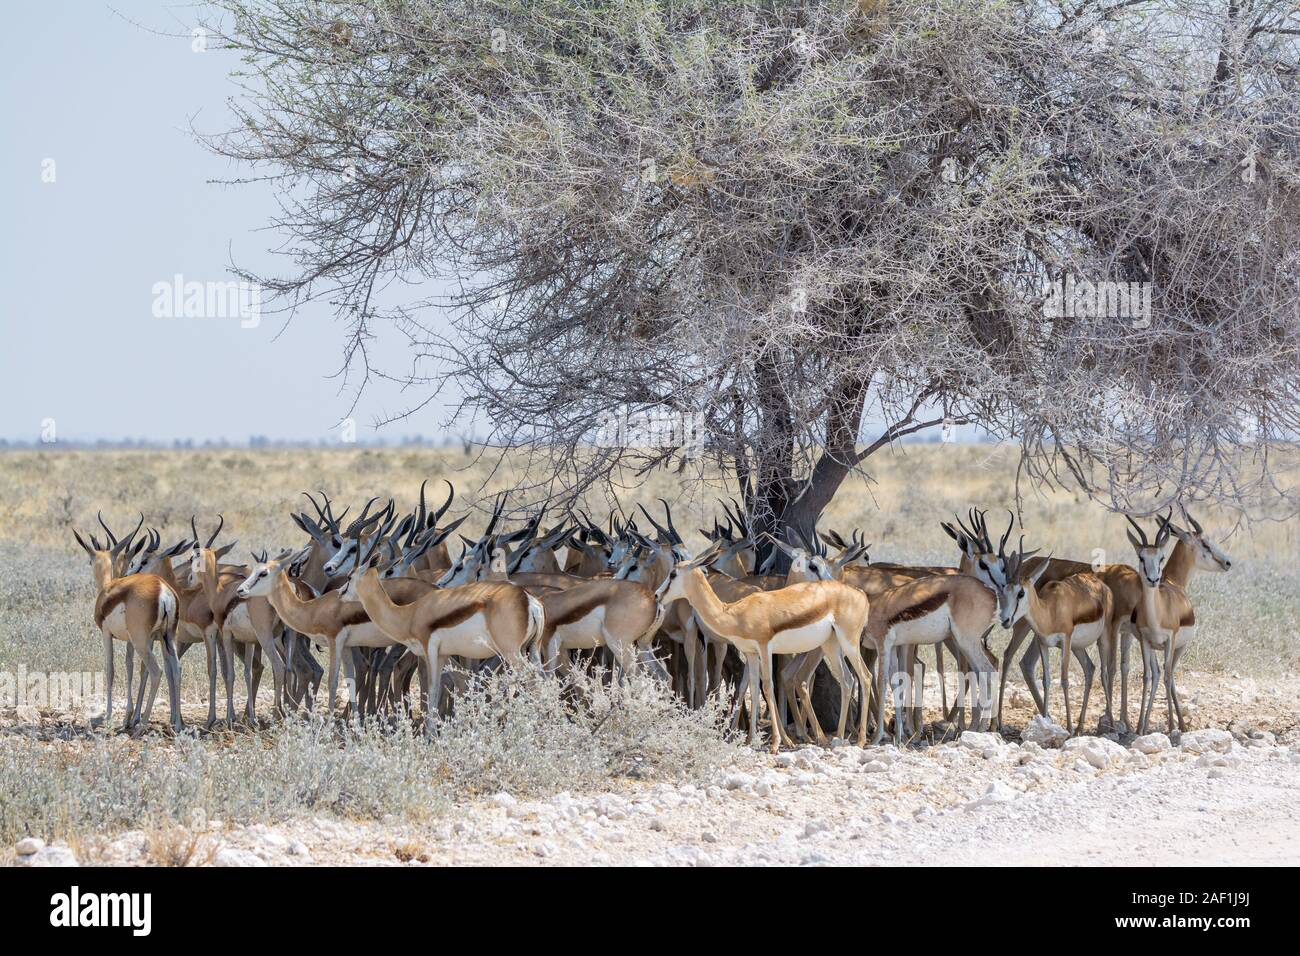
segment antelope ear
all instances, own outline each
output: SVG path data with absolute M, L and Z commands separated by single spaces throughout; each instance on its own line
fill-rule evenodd
M 1032 573 L 1027 576 L 1026 581 L 1031 585 L 1035 586 L 1047 569 L 1050 558 L 1043 561 Z
M 1141 550 L 1142 545 L 1134 535 L 1132 531 L 1126 529 L 1126 535 L 1135 550 Z

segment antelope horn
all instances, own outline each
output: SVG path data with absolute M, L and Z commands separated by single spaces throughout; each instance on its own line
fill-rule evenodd
M 982 546 L 986 552 L 992 552 L 992 544 L 987 525 L 986 511 L 972 508 L 971 511 L 972 521 L 972 525 L 976 530 L 979 536 L 975 542 Z
M 97 512 L 97 518 L 99 523 L 104 530 L 107 536 L 108 542 L 111 545 L 117 545 L 117 539 L 102 517 L 102 511 L 99 512 Z
M 743 508 L 733 497 L 731 500 L 735 510 L 737 524 L 743 536 L 749 537 L 749 528 L 743 517 Z
M 113 546 L 112 553 L 117 554 L 127 550 L 130 546 L 133 539 L 143 525 L 145 516 L 141 513 L 139 522 L 135 528 L 124 538 Z
M 655 529 L 658 534 L 669 540 L 671 540 L 668 530 L 664 526 L 660 525 L 646 509 L 643 504 L 638 503 L 638 507 L 645 515 Z M 715 531 L 717 525 L 715 518 Z
M 497 500 L 491 519 L 483 535 L 482 540 L 486 540 L 492 535 L 499 520 L 500 516 L 504 509 L 505 501 L 505 496 L 500 496 Z
M 1136 529 L 1140 537 L 1140 542 L 1142 547 L 1146 547 L 1150 546 L 1146 532 L 1131 515 L 1126 512 L 1125 515 L 1126 520 Z
M 366 504 L 360 516 L 350 524 L 345 534 L 350 536 L 358 531 L 364 524 L 374 503 L 379 500 L 379 496 L 374 496 Z
M 419 504 L 417 513 L 416 530 L 423 530 L 427 514 L 426 503 L 426 488 L 428 479 L 424 479 L 420 487 Z
M 960 530 L 960 534 L 976 546 L 980 543 L 980 538 L 978 532 L 967 527 L 959 515 L 953 514 Z M 973 513 L 973 509 L 968 515 L 968 519 Z
M 1162 516 L 1157 516 L 1159 527 L 1154 544 L 1158 547 L 1164 544 L 1171 532 L 1171 526 L 1170 522 L 1172 515 L 1172 507 L 1167 514 Z
M 684 544 L 677 530 L 673 521 L 670 508 L 665 499 L 659 498 L 660 502 L 664 505 L 667 524 L 670 534 L 670 543 L 677 545 Z
M 210 549 L 224 525 L 224 516 L 219 513 L 219 524 L 207 541 L 205 547 Z
M 1006 543 L 1010 536 L 1014 527 L 1015 519 L 1014 514 L 1008 508 L 1009 520 L 1008 527 L 1001 538 L 998 547 L 998 552 L 999 556 L 1004 556 Z
M 307 497 L 312 504 L 318 515 L 317 523 L 319 527 L 321 525 L 329 526 L 330 523 L 325 512 L 310 493 L 304 491 L 302 494 Z

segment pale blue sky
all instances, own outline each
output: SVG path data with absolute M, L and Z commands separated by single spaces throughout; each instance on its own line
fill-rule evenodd
M 218 49 L 196 54 L 190 47 L 196 8 L 149 0 L 58 0 L 9 5 L 0 37 L 0 283 L 5 291 L 0 309 L 0 438 L 34 441 L 45 418 L 54 418 L 59 439 L 192 437 L 330 439 L 351 401 L 328 376 L 338 368 L 344 334 L 326 307 L 309 308 L 277 339 L 283 319 L 267 314 L 257 328 L 242 328 L 238 319 L 159 319 L 152 312 L 154 284 L 180 273 L 188 280 L 226 281 L 230 259 L 262 270 L 285 271 L 268 252 L 277 236 L 262 230 L 274 208 L 269 187 L 229 187 L 209 182 L 247 173 L 204 150 L 189 130 L 223 131 L 230 122 L 225 100 L 237 91 L 226 77 L 236 60 Z M 395 392 L 374 391 L 356 412 L 359 439 L 374 437 L 371 421 L 406 404 Z M 378 434 L 439 434 L 446 410 L 440 404 Z M 55 182 L 42 182 L 43 162 L 54 160 Z
M 204 149 L 190 132 L 216 133 L 232 125 L 226 99 L 239 92 L 226 75 L 238 61 L 218 49 L 194 53 L 190 31 L 197 24 L 198 7 L 152 0 L 54 0 L 8 6 L 0 42 L 0 264 L 0 439 L 38 441 L 44 420 L 53 418 L 58 440 L 195 438 L 244 441 L 251 435 L 313 442 L 335 440 L 352 398 L 332 376 L 341 361 L 344 333 L 326 306 L 309 306 L 281 333 L 283 317 L 264 314 L 257 328 L 243 328 L 238 318 L 157 318 L 153 313 L 154 285 L 180 274 L 187 281 L 224 282 L 232 259 L 260 274 L 286 272 L 292 265 L 269 254 L 281 237 L 264 229 L 276 206 L 269 185 L 231 186 L 211 182 L 250 174 Z M 359 440 L 442 435 L 449 406 L 436 400 L 409 419 L 375 433 L 371 424 L 422 399 L 375 385 L 354 413 Z M 401 336 L 390 336 L 370 348 L 380 364 L 396 372 L 404 367 Z M 438 288 L 407 289 L 410 299 L 435 295 Z M 53 161 L 54 182 L 43 182 L 47 159 Z

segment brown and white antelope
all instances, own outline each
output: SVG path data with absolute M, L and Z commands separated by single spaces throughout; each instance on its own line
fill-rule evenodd
M 234 723 L 233 692 L 233 669 L 236 645 L 243 649 L 246 700 L 245 719 L 251 726 L 256 724 L 257 679 L 255 675 L 255 658 L 258 653 L 272 667 L 275 714 L 284 716 L 284 686 L 287 667 L 279 645 L 285 625 L 268 600 L 262 597 L 246 597 L 238 592 L 240 585 L 248 573 L 248 567 L 221 565 L 213 545 L 224 525 L 224 517 L 218 516 L 221 520 L 204 545 L 192 521 L 195 538 L 191 554 L 190 581 L 200 583 L 211 608 L 216 632 L 220 638 L 227 699 L 227 722 Z
M 979 726 L 987 693 L 984 684 L 997 667 L 983 642 L 997 612 L 994 592 L 972 576 L 960 574 L 924 576 L 885 591 L 871 598 L 871 611 L 864 638 L 876 651 L 875 682 L 877 717 L 874 739 L 877 743 L 883 735 L 887 684 L 891 683 L 894 671 L 893 656 L 896 648 L 952 641 L 975 676 L 973 722 Z M 896 745 L 902 742 L 902 699 L 895 703 L 894 738 Z
M 1174 679 L 1174 671 L 1186 648 L 1196 636 L 1195 612 L 1185 590 L 1187 577 L 1200 558 L 1201 550 L 1183 540 L 1189 532 L 1177 536 L 1168 516 L 1161 516 L 1155 541 L 1148 540 L 1145 530 L 1130 518 L 1139 536 L 1126 532 L 1136 552 L 1140 571 L 1142 595 L 1136 614 L 1136 624 L 1143 651 L 1144 669 L 1142 698 L 1138 721 L 1138 733 L 1147 733 L 1157 685 L 1163 675 L 1167 710 L 1167 730 L 1172 732 L 1176 716 L 1180 732 L 1186 730 L 1186 720 Z M 1205 551 L 1205 564 L 1219 570 L 1227 570 L 1232 562 L 1220 553 Z M 1186 546 L 1187 556 L 1180 560 L 1176 582 L 1168 573 L 1171 554 L 1180 545 Z
M 93 619 L 103 636 L 106 659 L 106 709 L 103 721 L 105 729 L 111 728 L 114 667 L 114 639 L 127 642 L 147 672 L 149 689 L 144 699 L 143 711 L 133 710 L 129 680 L 124 730 L 146 730 L 164 668 L 168 683 L 171 727 L 178 732 L 182 727 L 179 693 L 180 670 L 175 641 L 178 606 L 177 595 L 159 575 L 140 573 L 119 577 L 115 566 L 143 524 L 142 514 L 140 524 L 125 538 L 117 541 L 101 517 L 100 522 L 109 536 L 110 546 L 103 549 L 92 535 L 94 546 L 88 545 L 74 529 L 74 536 L 88 556 L 97 593 Z M 154 640 L 162 640 L 164 667 L 159 667 L 152 649 Z
M 791 585 L 780 590 L 756 592 L 733 603 L 726 602 L 716 593 L 702 567 L 722 548 L 719 544 L 696 560 L 675 563 L 657 594 L 662 604 L 681 599 L 688 601 L 704 625 L 731 644 L 750 664 L 757 664 L 760 687 L 772 718 L 771 750 L 775 753 L 786 738 L 775 696 L 774 654 L 802 654 L 820 647 L 832 663 L 831 669 L 847 698 L 851 689 L 843 684 L 841 661 L 846 659 L 864 689 L 870 685 L 858 641 L 869 616 L 869 602 L 862 592 L 836 581 L 819 581 Z M 858 736 L 859 745 L 866 743 L 866 708 L 861 709 Z M 838 734 L 842 737 L 846 728 L 839 726 Z M 811 711 L 811 701 L 804 702 Z
M 1086 651 L 1094 644 L 1098 646 L 1107 698 L 1107 726 L 1114 726 L 1110 690 L 1111 673 L 1105 663 L 1112 658 L 1112 647 L 1117 638 L 1113 595 L 1100 576 L 1089 572 L 1075 574 L 1061 580 L 1037 585 L 1049 566 L 1043 561 L 1031 570 L 1026 561 L 1034 552 L 1025 553 L 1022 547 L 1001 561 L 1006 580 L 997 586 L 1000 624 L 1007 630 L 1023 618 L 1035 633 L 1046 676 L 1049 647 L 1059 647 L 1062 653 L 1061 680 L 1067 730 L 1072 726 L 1075 735 L 1083 732 L 1095 668 Z M 1077 727 L 1072 724 L 1069 673 L 1071 655 L 1078 660 L 1084 672 L 1085 685 Z M 1048 699 L 1048 683 L 1044 677 L 1043 700 Z
M 440 702 L 443 669 L 447 657 L 453 655 L 477 661 L 499 656 L 508 666 L 519 667 L 535 649 L 535 642 L 544 628 L 541 602 L 514 585 L 502 583 L 471 583 L 448 589 L 432 588 L 406 605 L 395 603 L 376 566 L 350 578 L 343 597 L 358 600 L 371 622 L 393 641 L 402 644 L 418 657 L 427 674 L 426 731 L 433 734 Z

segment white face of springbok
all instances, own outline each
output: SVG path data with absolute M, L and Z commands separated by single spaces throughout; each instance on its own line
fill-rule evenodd
M 998 602 L 999 620 L 1003 629 L 1009 629 L 1028 612 L 1030 601 L 1029 590 L 1035 588 L 1038 581 L 1047 568 L 1047 562 L 1041 562 L 1032 573 L 1021 573 L 1019 557 L 1014 556 L 1007 562 L 1011 581 L 994 587 Z
M 350 572 L 347 580 L 339 592 L 340 600 L 347 602 L 360 602 L 357 590 L 357 582 L 370 569 L 370 562 L 366 561 L 363 565 L 356 565 Z
M 204 561 L 202 548 L 200 542 L 196 541 L 191 550 L 191 555 L 189 565 L 189 586 L 195 586 L 200 582 L 203 572 Z
M 678 600 L 687 600 L 684 583 L 687 576 L 699 567 L 708 565 L 711 561 L 723 548 L 716 544 L 697 559 L 692 559 L 688 550 L 682 545 L 674 545 L 673 552 L 678 559 L 670 567 L 665 578 L 656 591 L 656 598 L 660 605 L 666 607 Z
M 237 597 L 244 598 L 269 595 L 273 580 L 285 556 L 280 556 L 275 559 L 256 561 L 246 578 L 236 589 Z
M 360 536 L 349 536 L 344 538 L 331 556 L 324 564 L 323 571 L 327 576 L 331 576 L 348 573 L 354 568 L 357 556 L 361 546 Z
M 143 573 L 150 564 L 156 553 L 153 548 L 147 546 L 131 557 L 124 570 L 124 576 L 128 576 Z
M 480 567 L 482 566 L 481 547 L 475 546 L 465 548 L 458 560 L 438 580 L 435 586 L 442 588 L 454 587 L 477 580 Z
M 1138 569 L 1145 583 L 1151 587 L 1159 587 L 1163 577 L 1165 566 L 1177 540 L 1172 536 L 1170 526 L 1163 520 L 1154 542 L 1148 540 L 1145 532 L 1131 517 L 1126 515 L 1129 521 L 1140 534 L 1140 540 L 1131 530 L 1126 532 L 1128 538 L 1135 550 L 1138 561 Z
M 1189 526 L 1185 528 L 1170 524 L 1171 532 L 1194 554 L 1195 569 L 1215 573 L 1223 573 L 1232 569 L 1232 559 L 1219 546 L 1206 535 L 1200 524 L 1183 509 L 1182 516 Z
M 677 601 L 686 599 L 683 583 L 686 564 L 674 563 L 656 593 L 656 598 L 659 604 L 666 607 Z

